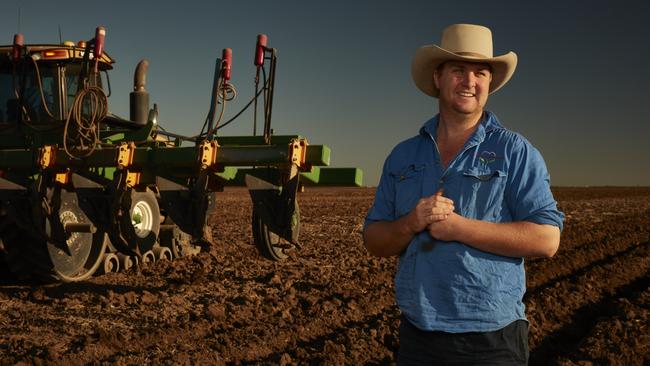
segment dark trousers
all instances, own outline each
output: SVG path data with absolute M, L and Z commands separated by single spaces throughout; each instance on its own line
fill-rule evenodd
M 418 329 L 402 316 L 400 328 L 400 345 L 397 361 L 399 366 L 416 365 L 527 365 L 528 359 L 528 323 L 522 320 L 518 320 L 499 330 L 490 332 L 449 333 L 443 332 L 428 332 Z

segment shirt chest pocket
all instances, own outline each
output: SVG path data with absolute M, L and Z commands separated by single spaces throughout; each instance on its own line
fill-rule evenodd
M 506 171 L 495 169 L 485 169 L 471 168 L 463 172 L 462 177 L 462 186 L 461 195 L 463 199 L 461 206 L 463 211 L 462 215 L 466 217 L 482 220 L 492 221 L 498 216 L 503 205 L 504 195 L 507 178 Z
M 400 170 L 390 174 L 394 182 L 395 188 L 395 203 L 396 217 L 400 217 L 408 213 L 417 203 L 421 196 L 422 184 L 425 168 L 425 164 L 421 163 L 422 164 L 411 164 Z

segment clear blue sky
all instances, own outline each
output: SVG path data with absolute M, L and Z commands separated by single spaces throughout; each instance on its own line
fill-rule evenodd
M 34 1 L 5 0 L 0 7 L 0 44 L 10 44 L 19 27 L 27 43 L 57 43 L 59 25 L 65 40 L 91 39 L 98 24 L 107 28 L 106 50 L 117 62 L 111 76 L 113 94 L 109 100 L 110 111 L 128 118 L 128 94 L 132 88 L 133 68 L 142 57 L 149 60 L 148 88 L 151 100 L 160 106 L 160 122 L 166 129 L 185 134 L 197 134 L 207 114 L 215 60 L 226 46 L 234 50 L 233 80 L 240 95 L 225 114 L 232 117 L 253 95 L 254 67 L 252 63 L 256 35 L 263 32 L 269 36 L 269 46 L 277 48 L 279 58 L 273 120 L 275 134 L 303 134 L 313 143 L 332 147 L 332 166 L 357 166 L 364 170 L 366 185 L 376 185 L 384 159 L 396 143 L 417 133 L 421 124 L 437 112 L 437 101 L 418 92 L 410 77 L 410 61 L 417 47 L 438 42 L 442 28 L 455 22 L 484 24 L 493 30 L 495 55 L 513 50 L 519 55 L 519 66 L 512 80 L 489 99 L 488 108 L 497 114 L 505 126 L 525 135 L 544 155 L 554 185 L 650 185 L 650 123 L 647 110 L 650 100 L 650 43 L 650 3 L 643 1 L 568 1 L 546 2 L 502 1 L 283 1 Z M 232 125 L 221 130 L 224 135 L 252 134 L 252 114 L 247 113 Z

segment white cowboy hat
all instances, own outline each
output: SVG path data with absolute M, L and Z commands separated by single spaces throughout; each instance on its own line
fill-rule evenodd
M 493 93 L 504 85 L 513 75 L 517 62 L 517 56 L 513 51 L 501 56 L 493 57 L 492 35 L 490 29 L 483 26 L 468 24 L 453 24 L 443 30 L 440 46 L 434 45 L 426 45 L 418 48 L 412 61 L 411 70 L 412 77 L 417 87 L 426 94 L 438 98 L 439 92 L 434 83 L 433 73 L 442 62 L 449 61 L 480 62 L 490 64 L 492 71 L 492 79 L 490 84 L 489 93 Z

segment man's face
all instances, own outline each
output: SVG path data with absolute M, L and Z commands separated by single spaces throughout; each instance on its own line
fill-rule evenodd
M 440 103 L 442 108 L 450 108 L 455 111 L 462 114 L 471 114 L 482 113 L 483 109 L 486 104 L 488 96 L 490 82 L 492 77 L 489 65 L 482 63 L 477 63 L 453 61 L 448 61 L 434 72 L 434 81 L 440 92 L 439 97 Z

